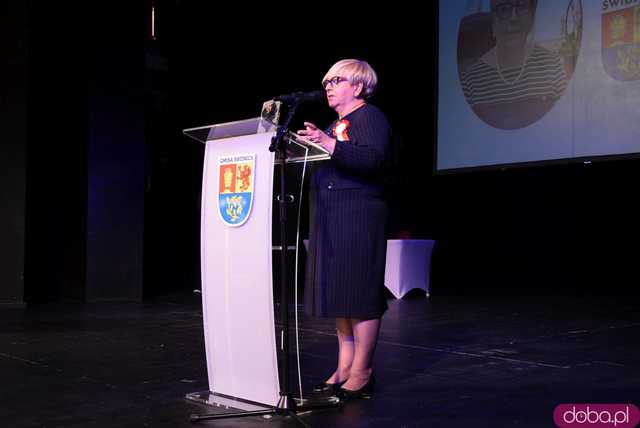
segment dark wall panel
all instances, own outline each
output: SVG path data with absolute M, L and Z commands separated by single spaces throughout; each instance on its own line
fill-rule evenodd
M 85 233 L 86 181 L 86 148 L 87 120 L 86 105 L 87 89 L 86 68 L 87 48 L 90 42 L 85 36 L 85 21 L 77 18 L 81 10 L 75 6 L 55 3 L 27 2 L 29 10 L 28 113 L 26 241 L 25 280 L 25 298 L 28 303 L 44 302 L 64 298 L 83 299 L 84 295 Z
M 144 194 L 145 177 L 143 80 L 144 76 L 145 9 L 140 5 L 128 8 L 126 14 L 114 3 L 102 8 L 102 14 L 90 29 L 89 36 L 94 42 L 92 60 L 89 66 L 89 127 L 88 160 L 87 248 L 86 296 L 88 301 L 107 300 L 138 300 L 142 298 Z
M 0 15 L 0 50 L 6 58 L 2 80 L 0 87 L 2 92 L 0 98 L 0 226 L 0 305 L 21 305 L 23 301 L 24 287 L 25 219 L 27 116 L 27 36 L 26 31 L 27 11 L 23 1 L 9 0 L 6 6 L 7 13 Z

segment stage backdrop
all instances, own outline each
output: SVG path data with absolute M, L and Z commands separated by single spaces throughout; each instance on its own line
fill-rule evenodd
M 6 58 L 3 67 L 2 95 L 0 99 L 0 110 L 1 124 L 0 137 L 3 141 L 0 145 L 0 308 L 7 306 L 19 306 L 23 305 L 24 285 L 26 182 L 27 99 L 28 53 L 27 45 L 28 37 L 26 32 L 27 12 L 26 5 L 22 2 L 12 0 L 8 2 L 4 13 L 0 15 L 0 46 Z
M 640 153 L 640 117 L 637 110 L 640 97 L 640 2 L 615 0 L 595 1 L 565 0 L 531 0 L 529 8 L 512 9 L 501 0 L 439 1 L 439 47 L 437 171 L 445 170 L 575 158 L 588 159 L 602 156 Z M 521 52 L 513 51 L 519 37 L 526 42 Z

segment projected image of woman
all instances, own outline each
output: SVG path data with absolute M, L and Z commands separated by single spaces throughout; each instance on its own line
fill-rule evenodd
M 567 78 L 561 57 L 555 52 L 535 43 L 533 39 L 533 31 L 538 4 L 538 0 L 490 0 L 491 31 L 496 44 L 485 53 L 472 65 L 461 71 L 461 80 L 464 94 L 467 101 L 478 116 L 491 126 L 502 129 L 515 129 L 527 126 L 537 121 L 550 110 L 566 89 Z

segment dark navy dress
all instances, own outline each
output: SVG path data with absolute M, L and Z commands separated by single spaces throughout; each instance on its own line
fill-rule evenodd
M 305 310 L 311 315 L 322 317 L 368 319 L 380 318 L 387 308 L 384 292 L 384 275 L 386 255 L 386 225 L 388 210 L 384 197 L 385 169 L 389 157 L 391 141 L 391 128 L 384 114 L 375 106 L 365 104 L 340 120 L 336 120 L 329 129 L 329 134 L 338 140 L 331 160 L 319 163 L 311 176 L 310 201 L 310 236 L 305 281 Z

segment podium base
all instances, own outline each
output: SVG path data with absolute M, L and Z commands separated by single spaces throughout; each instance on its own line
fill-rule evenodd
M 203 404 L 208 406 L 229 409 L 245 411 L 261 411 L 274 409 L 273 407 L 265 404 L 256 403 L 234 397 L 216 393 L 209 391 L 202 391 L 200 392 L 195 392 L 186 394 L 185 398 L 189 401 L 195 402 L 199 404 Z
M 305 412 L 333 407 L 342 407 L 343 401 L 339 398 L 335 396 L 317 396 L 315 397 L 302 399 L 294 398 L 296 406 L 296 411 L 300 414 Z
M 305 399 L 293 398 L 292 403 L 282 401 L 278 404 L 286 407 L 275 407 L 250 402 L 237 398 L 214 393 L 210 391 L 197 392 L 186 394 L 187 400 L 213 407 L 222 408 L 226 410 L 240 410 L 240 412 L 235 412 L 199 415 L 192 414 L 190 418 L 190 422 L 194 423 L 205 420 L 210 420 L 256 416 L 262 416 L 268 418 L 277 415 L 290 417 L 306 428 L 310 428 L 308 424 L 301 420 L 298 415 L 309 413 L 315 410 L 331 408 L 342 408 L 343 403 L 339 398 L 334 396 Z

